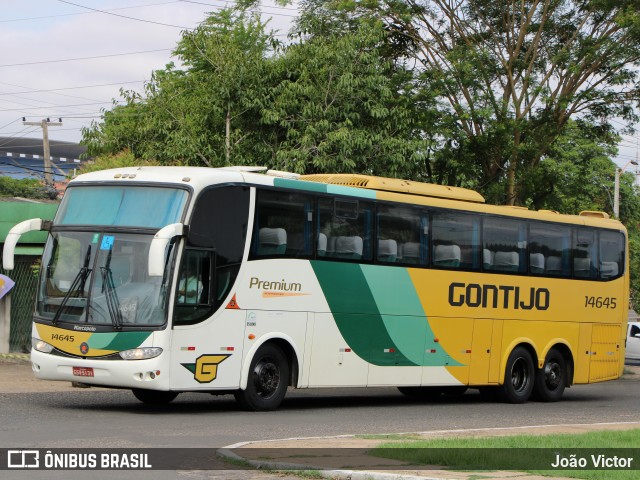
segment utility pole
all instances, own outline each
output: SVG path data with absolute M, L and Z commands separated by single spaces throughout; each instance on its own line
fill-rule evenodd
M 620 189 L 620 178 L 621 174 L 625 171 L 628 166 L 632 164 L 638 166 L 638 160 L 630 160 L 625 166 L 621 168 L 616 165 L 614 180 L 614 211 L 613 211 L 615 219 L 619 219 L 620 194 L 619 187 Z
M 62 126 L 62 120 L 60 117 L 57 122 L 51 122 L 49 118 L 44 119 L 39 122 L 27 122 L 25 117 L 23 117 L 23 125 L 32 126 L 41 126 L 43 133 L 44 169 L 45 183 L 51 187 L 53 184 L 53 180 L 51 160 L 50 149 L 48 134 L 48 126 Z

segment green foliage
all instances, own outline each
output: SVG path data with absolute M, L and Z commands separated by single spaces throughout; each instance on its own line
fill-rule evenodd
M 638 120 L 632 106 L 638 97 L 638 81 L 640 13 L 629 0 L 577 2 L 573 0 L 544 0 L 540 2 L 465 0 L 453 7 L 444 0 L 376 1 L 335 0 L 330 2 L 309 0 L 304 5 L 313 7 L 320 3 L 349 14 L 350 19 L 372 12 L 382 19 L 392 38 L 403 38 L 407 57 L 420 66 L 422 87 L 437 93 L 442 102 L 448 133 L 437 150 L 434 164 L 436 177 L 442 179 L 459 178 L 458 183 L 473 183 L 501 203 L 523 203 L 528 175 L 549 154 L 549 148 L 563 132 L 570 119 L 579 117 L 587 122 L 611 130 L 608 120 L 617 116 L 631 122 Z
M 254 153 L 261 148 L 263 135 L 256 121 L 269 85 L 264 81 L 270 61 L 266 56 L 275 38 L 267 33 L 258 15 L 250 15 L 243 11 L 226 9 L 212 14 L 194 31 L 185 31 L 175 51 L 186 66 L 186 70 L 179 70 L 171 63 L 162 70 L 155 71 L 150 82 L 145 85 L 144 95 L 128 91 L 120 91 L 125 103 L 105 113 L 103 120 L 83 132 L 83 143 L 87 145 L 89 155 L 116 153 L 123 149 L 129 149 L 137 159 L 155 159 L 161 163 L 179 163 L 185 165 L 220 166 L 228 164 L 261 163 Z
M 124 149 L 143 160 L 154 159 L 162 164 L 173 163 L 210 166 L 256 164 L 303 173 L 356 171 L 382 175 L 416 177 L 423 174 L 432 134 L 424 135 L 425 118 L 432 113 L 433 96 L 414 89 L 414 74 L 398 62 L 389 46 L 388 35 L 381 23 L 369 18 L 354 22 L 348 31 L 319 36 L 285 47 L 280 45 L 257 16 L 239 8 L 214 12 L 195 30 L 184 33 L 175 51 L 186 67 L 180 71 L 172 65 L 155 72 L 143 95 L 122 91 L 124 103 L 105 113 L 104 120 L 82 133 L 90 155 L 114 154 Z
M 610 158 L 616 154 L 616 148 L 606 141 L 592 135 L 583 123 L 570 121 L 560 136 L 549 146 L 547 154 L 535 165 L 523 170 L 523 178 L 520 183 L 522 204 L 534 209 L 548 209 L 575 215 L 584 210 L 596 210 L 605 211 L 613 216 L 613 188 L 616 165 Z
M 6 176 L 0 176 L 0 197 L 18 197 L 36 199 L 54 199 L 58 196 L 56 191 L 46 187 L 41 181 L 35 179 L 17 179 Z
M 108 154 L 98 156 L 90 161 L 83 164 L 80 170 L 80 174 L 103 170 L 117 168 L 139 166 L 161 165 L 158 161 L 137 159 L 129 150 L 125 150 L 114 155 Z
M 303 43 L 290 45 L 274 64 L 282 79 L 272 92 L 272 102 L 262 110 L 265 125 L 276 126 L 281 132 L 274 156 L 276 167 L 300 173 L 337 172 L 358 172 L 379 175 L 413 178 L 423 171 L 428 143 L 421 134 L 421 121 L 428 110 L 418 110 L 420 103 L 412 90 L 413 77 L 410 71 L 395 65 L 385 55 L 384 44 L 385 34 L 381 24 L 362 23 L 351 31 L 314 37 Z

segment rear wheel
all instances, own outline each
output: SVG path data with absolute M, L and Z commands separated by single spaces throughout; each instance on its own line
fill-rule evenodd
M 165 391 L 161 391 L 142 389 L 132 389 L 132 392 L 137 399 L 146 404 L 153 405 L 165 405 L 169 403 L 174 400 L 177 396 L 179 392 Z
M 505 372 L 504 384 L 500 387 L 500 395 L 505 402 L 517 404 L 526 402 L 531 395 L 534 385 L 534 367 L 531 355 L 527 349 L 523 347 L 516 347 L 511 353 L 508 359 Z
M 238 390 L 233 394 L 243 409 L 253 411 L 265 411 L 277 409 L 284 398 L 287 390 L 289 374 L 289 366 L 285 355 L 279 347 L 270 343 L 259 348 L 251 362 L 246 390 Z
M 560 400 L 567 384 L 567 374 L 566 361 L 562 354 L 556 350 L 551 350 L 546 357 L 543 367 L 536 372 L 535 384 L 533 393 L 536 400 L 547 402 L 552 402 Z

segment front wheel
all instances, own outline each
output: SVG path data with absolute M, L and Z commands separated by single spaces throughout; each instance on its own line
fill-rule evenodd
M 289 374 L 289 366 L 285 355 L 279 347 L 270 343 L 259 348 L 252 360 L 250 366 L 246 390 L 237 390 L 234 394 L 235 398 L 243 409 L 253 411 L 267 411 L 277 409 L 284 398 L 287 390 Z
M 504 383 L 500 389 L 500 395 L 505 402 L 517 404 L 526 402 L 531 395 L 534 385 L 534 365 L 531 355 L 527 349 L 523 347 L 516 347 L 511 353 L 508 359 L 505 371 Z
M 146 404 L 153 405 L 165 405 L 169 403 L 177 397 L 178 392 L 166 391 L 161 391 L 142 389 L 137 389 L 133 388 L 132 392 L 137 399 Z
M 567 384 L 567 374 L 566 361 L 562 354 L 556 350 L 551 350 L 546 357 L 543 367 L 536 372 L 535 384 L 533 393 L 536 400 L 547 402 L 554 402 L 560 400 Z

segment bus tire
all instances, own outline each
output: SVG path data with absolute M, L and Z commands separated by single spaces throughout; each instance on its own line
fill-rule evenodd
M 535 374 L 533 361 L 530 353 L 526 348 L 519 346 L 514 349 L 509 356 L 505 371 L 504 383 L 500 388 L 500 396 L 504 402 L 516 404 L 525 403 L 531 395 L 534 387 L 534 378 Z
M 554 402 L 560 400 L 567 384 L 567 374 L 566 361 L 564 357 L 558 350 L 552 349 L 547 355 L 543 367 L 537 370 L 536 375 L 533 393 L 535 399 L 544 402 Z
M 149 405 L 164 405 L 168 404 L 176 398 L 179 392 L 167 391 L 162 391 L 143 389 L 139 389 L 133 388 L 132 392 L 137 399 L 142 402 Z
M 284 398 L 288 387 L 289 366 L 285 355 L 279 347 L 273 344 L 266 344 L 259 348 L 251 361 L 246 390 L 237 390 L 234 394 L 236 400 L 244 410 L 255 411 L 268 411 L 277 409 Z

